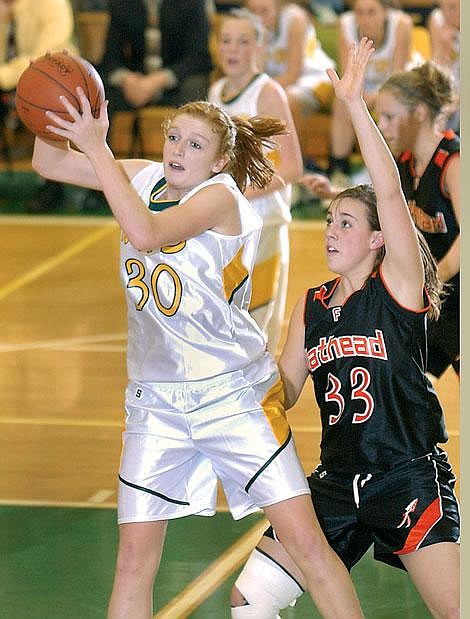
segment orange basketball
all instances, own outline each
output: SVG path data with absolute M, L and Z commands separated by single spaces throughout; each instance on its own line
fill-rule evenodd
M 76 91 L 77 86 L 81 87 L 90 103 L 92 112 L 95 117 L 99 116 L 100 106 L 105 97 L 103 83 L 98 73 L 92 65 L 83 58 L 59 52 L 48 53 L 32 62 L 19 78 L 16 91 L 16 108 L 18 115 L 26 127 L 36 135 L 43 138 L 62 142 L 63 138 L 48 131 L 46 125 L 55 124 L 45 116 L 45 111 L 49 110 L 68 120 L 72 119 L 60 102 L 59 97 L 64 94 L 77 110 L 81 111 L 80 104 Z

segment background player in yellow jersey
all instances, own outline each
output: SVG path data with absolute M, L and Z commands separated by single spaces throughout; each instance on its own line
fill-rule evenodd
M 279 117 L 286 122 L 288 133 L 276 138 L 280 149 L 270 151 L 276 171 L 269 185 L 262 189 L 248 185 L 245 195 L 263 221 L 263 225 L 253 273 L 253 288 L 250 312 L 267 336 L 269 348 L 272 353 L 276 353 L 284 317 L 288 280 L 289 258 L 289 244 L 288 225 L 291 220 L 291 183 L 297 181 L 302 173 L 302 157 L 296 131 L 285 91 L 276 81 L 260 70 L 259 63 L 262 52 L 263 28 L 261 20 L 247 10 L 235 9 L 223 17 L 218 31 L 217 44 L 219 65 L 224 75 L 211 86 L 208 99 L 222 106 L 230 115 L 254 116 L 259 115 Z
M 300 135 L 306 117 L 321 108 L 329 107 L 332 97 L 332 89 L 325 73 L 325 69 L 334 67 L 334 62 L 323 49 L 319 40 L 313 23 L 307 10 L 298 3 L 281 0 L 245 0 L 244 6 L 261 18 L 266 30 L 263 69 L 284 87 L 287 93 L 290 106 L 298 132 Z

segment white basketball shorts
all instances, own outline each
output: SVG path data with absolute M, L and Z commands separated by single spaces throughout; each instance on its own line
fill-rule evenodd
M 129 383 L 126 394 L 126 428 L 123 434 L 123 445 L 119 478 L 118 523 L 142 522 L 175 518 L 193 514 L 212 516 L 216 511 L 217 477 L 221 480 L 232 516 L 238 519 L 263 507 L 309 492 L 304 472 L 296 452 L 293 438 L 284 411 L 282 385 L 274 362 L 268 354 L 265 359 L 227 375 L 206 380 L 181 383 Z

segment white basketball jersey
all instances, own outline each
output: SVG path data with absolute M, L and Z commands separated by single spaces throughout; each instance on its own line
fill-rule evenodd
M 215 183 L 222 183 L 236 196 L 243 229 L 239 235 L 227 236 L 210 230 L 174 245 L 145 252 L 137 251 L 125 238 L 121 238 L 121 276 L 127 299 L 128 313 L 128 374 L 130 380 L 142 381 L 175 382 L 205 379 L 245 367 L 265 353 L 266 344 L 264 336 L 247 311 L 251 294 L 251 275 L 262 223 L 240 191 L 232 177 L 226 174 L 219 174 L 190 191 L 180 202 L 185 201 L 202 188 Z M 155 214 L 176 203 L 159 199 L 166 187 L 162 163 L 153 163 L 139 172 L 131 182 L 143 200 Z
M 279 15 L 277 31 L 270 33 L 267 43 L 265 71 L 273 78 L 287 70 L 287 52 L 289 44 L 289 34 L 291 21 L 298 11 L 302 9 L 297 5 L 292 3 L 281 7 Z M 317 37 L 314 25 L 310 22 L 308 26 L 307 34 L 305 43 L 304 62 L 302 74 L 298 83 L 307 86 L 310 80 L 312 87 L 317 86 L 319 77 L 325 81 L 329 80 L 325 74 L 326 68 L 334 68 L 334 63 L 323 50 Z
M 251 117 L 258 115 L 258 100 L 261 92 L 266 83 L 271 79 L 265 72 L 255 76 L 245 89 L 229 100 L 223 97 L 223 90 L 228 78 L 224 77 L 218 80 L 211 86 L 208 97 L 210 101 L 219 105 L 231 116 L 237 116 Z M 291 221 L 290 207 L 291 197 L 291 185 L 283 189 L 268 193 L 264 196 L 256 198 L 250 201 L 257 214 L 262 218 L 265 224 L 271 224 Z M 281 150 L 279 157 L 284 156 Z
M 389 9 L 387 13 L 387 19 L 385 27 L 385 35 L 383 43 L 374 53 L 369 61 L 366 72 L 365 87 L 366 92 L 375 92 L 393 72 L 393 60 L 396 44 L 396 36 L 397 28 L 401 15 L 401 11 L 394 9 Z M 340 24 L 348 46 L 354 42 L 359 43 L 360 39 L 357 22 L 353 11 L 349 11 L 341 15 L 340 20 Z

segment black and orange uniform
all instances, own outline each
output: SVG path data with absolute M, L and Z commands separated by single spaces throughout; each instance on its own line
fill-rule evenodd
M 420 311 L 412 311 L 399 304 L 388 291 L 379 269 L 340 306 L 330 306 L 329 302 L 341 278 L 337 278 L 307 292 L 305 304 L 305 345 L 308 369 L 312 378 L 322 421 L 321 463 L 309 478 L 312 499 L 319 521 L 330 544 L 350 570 L 372 544 L 377 559 L 398 567 L 403 567 L 398 556 L 441 541 L 459 541 L 459 509 L 453 490 L 455 478 L 445 452 L 437 445 L 447 440 L 442 411 L 437 395 L 425 374 L 427 307 Z
M 450 197 L 446 190 L 444 181 L 446 169 L 451 159 L 460 155 L 460 139 L 449 129 L 444 134 L 421 178 L 417 176 L 414 166 L 413 154 L 407 150 L 399 156 L 398 165 L 403 190 L 409 205 L 411 214 L 416 225 L 424 235 L 437 262 L 444 257 L 460 232 L 459 224 L 454 211 Z M 460 273 L 456 273 L 448 282 L 449 286 L 448 293 L 443 303 L 439 320 L 431 323 L 428 330 L 428 369 L 434 376 L 440 377 L 450 364 L 459 374 L 460 344 L 460 314 L 459 310 L 460 288 Z

